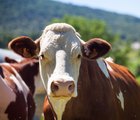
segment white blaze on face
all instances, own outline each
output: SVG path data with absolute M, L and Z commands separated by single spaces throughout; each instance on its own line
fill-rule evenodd
M 64 72 L 68 70 L 65 70 L 69 68 L 68 66 L 69 66 L 67 62 L 68 60 L 67 61 L 68 57 L 67 59 L 66 52 L 63 50 L 58 50 L 56 53 L 56 65 L 54 70 L 54 74 L 58 75 L 62 75 L 66 73 Z M 54 77 L 54 79 L 55 79 L 55 78 Z
M 71 97 L 76 97 L 77 95 L 77 83 L 79 74 L 79 70 L 81 61 L 79 57 L 80 54 L 81 56 L 81 41 L 79 37 L 77 35 L 74 29 L 70 26 L 66 24 L 58 24 L 60 25 L 54 24 L 56 25 L 49 26 L 45 29 L 42 36 L 41 35 L 40 48 L 40 52 L 39 56 L 43 56 L 39 58 L 40 68 L 40 72 L 42 79 L 44 85 L 47 92 L 48 98 L 49 98 L 55 112 L 56 112 L 58 119 L 59 120 L 61 120 L 62 115 L 66 104 Z M 73 81 L 75 86 L 75 87 L 74 91 L 72 95 L 67 97 L 61 96 L 57 96 L 56 98 L 51 89 L 51 86 L 52 82 L 58 81 L 58 80 L 66 82 L 69 81 Z
M 75 81 L 74 80 L 75 77 L 73 76 L 72 78 L 73 72 L 72 74 L 71 69 L 74 69 L 70 67 L 72 67 L 72 63 L 71 65 L 69 58 L 70 60 L 69 56 L 67 56 L 66 52 L 63 50 L 58 50 L 57 52 L 56 50 L 56 54 L 55 61 L 56 61 L 54 71 L 53 69 L 53 73 L 50 77 L 48 83 L 47 91 L 49 95 L 51 95 L 51 91 L 50 87 L 52 82 L 54 81 L 54 82 L 59 80 L 62 81 L 66 81 L 64 82 L 68 81 L 72 81 L 75 82 L 76 85 L 78 83 Z M 77 96 L 77 92 L 76 89 L 73 95 L 73 97 Z

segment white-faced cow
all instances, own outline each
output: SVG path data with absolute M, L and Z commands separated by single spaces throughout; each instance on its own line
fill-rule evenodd
M 39 75 L 39 65 L 38 60 L 34 59 L 25 59 L 20 62 L 17 62 L 13 59 L 9 59 L 7 56 L 6 61 L 8 63 L 1 63 L 0 66 L 0 120 L 33 120 L 33 118 L 35 111 L 35 104 L 33 96 L 35 89 L 35 77 Z
M 45 120 L 109 120 L 140 120 L 140 88 L 136 82 L 135 78 L 128 69 L 124 67 L 111 62 L 106 61 L 100 58 L 104 55 L 109 51 L 111 47 L 109 43 L 101 39 L 97 38 L 92 39 L 86 42 L 83 42 L 76 31 L 73 27 L 65 23 L 55 23 L 46 27 L 43 33 L 39 39 L 34 42 L 31 38 L 24 36 L 16 38 L 9 43 L 9 48 L 13 49 L 17 53 L 24 57 L 28 57 L 39 56 L 40 71 L 43 83 L 47 92 L 47 96 L 45 100 L 44 108 L 45 108 L 44 112 Z

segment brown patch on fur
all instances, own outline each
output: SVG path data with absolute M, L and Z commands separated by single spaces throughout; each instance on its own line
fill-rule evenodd
M 8 119 L 11 120 L 26 120 L 27 118 L 28 110 L 27 112 L 27 107 L 28 107 L 23 94 L 22 92 L 18 91 L 18 89 L 15 89 L 14 91 L 16 95 L 16 101 L 10 103 L 10 104 L 7 108 L 5 112 L 7 115 L 8 113 Z

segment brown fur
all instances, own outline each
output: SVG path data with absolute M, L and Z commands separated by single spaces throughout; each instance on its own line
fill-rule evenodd
M 140 113 L 139 115 L 140 107 L 140 88 L 136 81 L 134 77 L 127 68 L 121 66 L 114 63 L 108 63 L 114 71 L 109 71 L 110 77 L 110 79 L 106 78 L 105 76 L 100 69 L 97 64 L 96 61 L 89 61 L 83 58 L 81 66 L 78 84 L 78 97 L 71 99 L 66 106 L 65 112 L 64 112 L 62 120 L 104 120 L 102 119 L 111 120 L 140 120 Z M 46 108 L 48 112 L 44 112 L 45 117 L 46 119 L 44 120 L 55 120 L 51 118 L 53 118 L 53 111 L 49 105 L 47 104 L 48 108 L 47 106 Z M 120 90 L 122 91 L 124 99 L 124 111 L 121 107 L 120 101 L 117 97 L 118 93 L 119 94 Z M 50 111 L 52 111 L 52 113 L 50 113 Z M 112 87 L 113 84 L 113 89 Z

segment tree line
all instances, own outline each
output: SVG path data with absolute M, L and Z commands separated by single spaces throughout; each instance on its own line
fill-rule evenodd
M 89 40 L 89 39 L 98 37 L 108 41 L 112 46 L 112 47 L 111 51 L 104 57 L 112 57 L 116 63 L 126 66 L 139 78 L 140 74 L 140 51 L 133 50 L 131 46 L 132 42 L 122 40 L 122 39 L 121 35 L 112 33 L 112 32 L 108 27 L 105 21 L 96 19 L 91 19 L 79 16 L 71 16 L 67 15 L 62 18 L 58 18 L 52 19 L 50 23 L 59 22 L 65 22 L 72 25 L 80 34 L 82 39 L 85 41 Z M 0 47 L 2 48 L 6 48 L 9 41 L 15 37 L 17 37 L 17 36 L 4 33 L 3 36 L 4 41 L 1 41 L 0 39 Z M 31 38 L 36 39 L 41 35 L 41 33 L 33 32 L 32 32 L 27 35 L 31 37 Z

